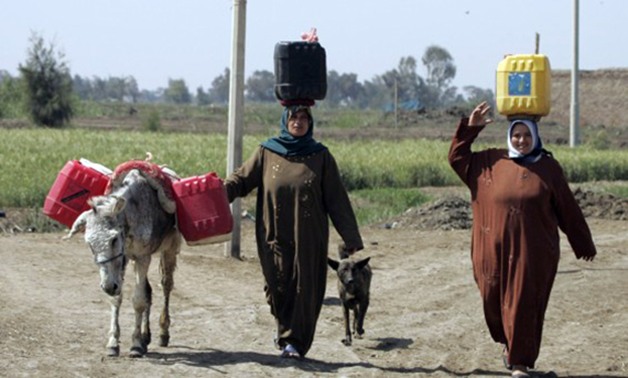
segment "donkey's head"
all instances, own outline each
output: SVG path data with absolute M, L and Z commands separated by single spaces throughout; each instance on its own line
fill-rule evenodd
M 110 295 L 120 295 L 127 261 L 125 254 L 125 235 L 124 226 L 119 216 L 126 204 L 126 199 L 112 195 L 93 197 L 88 202 L 92 208 L 80 215 L 74 223 L 68 237 L 79 231 L 85 231 L 85 240 L 93 254 L 95 263 L 100 267 L 100 285 L 103 291 Z

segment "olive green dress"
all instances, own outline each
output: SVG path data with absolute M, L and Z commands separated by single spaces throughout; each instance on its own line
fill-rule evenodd
M 288 343 L 293 345 L 303 357 L 311 347 L 326 288 L 328 243 L 329 239 L 329 218 L 348 249 L 363 249 L 362 241 L 348 195 L 342 183 L 335 160 L 327 149 L 303 156 L 286 157 L 260 147 L 243 165 L 224 182 L 230 202 L 257 189 L 256 220 L 256 238 L 259 257 L 265 281 L 265 291 L 267 299 L 277 323 L 277 345 L 282 346 Z

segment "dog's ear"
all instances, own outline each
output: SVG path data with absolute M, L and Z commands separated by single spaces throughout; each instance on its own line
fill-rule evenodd
M 328 263 L 328 264 L 333 270 L 337 271 L 339 266 L 339 262 L 332 259 L 328 257 L 327 259 Z
M 362 269 L 369 263 L 370 259 L 370 257 L 368 257 L 356 262 L 356 266 L 358 269 Z

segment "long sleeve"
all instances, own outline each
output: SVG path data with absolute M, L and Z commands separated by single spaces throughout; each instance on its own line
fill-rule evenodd
M 248 160 L 225 180 L 225 187 L 228 196 L 229 202 L 233 202 L 238 197 L 243 197 L 250 193 L 254 189 L 259 187 L 262 183 L 263 167 L 263 150 L 260 146 L 252 155 Z
M 451 144 L 448 157 L 450 165 L 465 184 L 469 187 L 469 179 L 468 172 L 472 157 L 471 146 L 474 141 L 485 126 L 480 126 L 468 127 L 468 118 L 462 118 L 458 125 Z
M 363 249 L 363 244 L 353 209 L 347 192 L 341 180 L 337 165 L 332 155 L 328 152 L 324 166 L 324 172 L 322 181 L 323 189 L 323 198 L 324 204 L 334 226 L 345 243 L 346 248 L 359 250 Z
M 582 212 L 571 190 L 563 173 L 562 168 L 556 163 L 557 171 L 553 176 L 553 182 L 554 190 L 553 203 L 559 227 L 565 234 L 573 251 L 578 259 L 585 257 L 592 257 L 596 255 L 596 248 L 594 244 L 590 230 Z

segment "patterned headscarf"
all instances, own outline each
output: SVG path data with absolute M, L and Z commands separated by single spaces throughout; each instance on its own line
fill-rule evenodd
M 543 145 L 538 132 L 538 126 L 536 122 L 525 119 L 517 119 L 512 121 L 508 130 L 507 140 L 509 157 L 513 160 L 520 163 L 529 164 L 537 162 L 544 153 L 551 154 L 543 148 Z M 511 144 L 512 132 L 516 124 L 523 124 L 528 128 L 532 136 L 532 148 L 530 152 L 526 154 L 521 153 Z
M 326 149 L 324 145 L 316 141 L 313 137 L 313 131 L 314 123 L 309 106 L 296 105 L 298 106 L 288 106 L 284 108 L 281 120 L 279 136 L 270 138 L 261 144 L 264 147 L 283 156 L 301 156 L 308 155 Z M 307 133 L 300 137 L 296 137 L 290 134 L 288 130 L 288 121 L 292 115 L 300 111 L 306 111 L 309 119 L 309 125 Z

